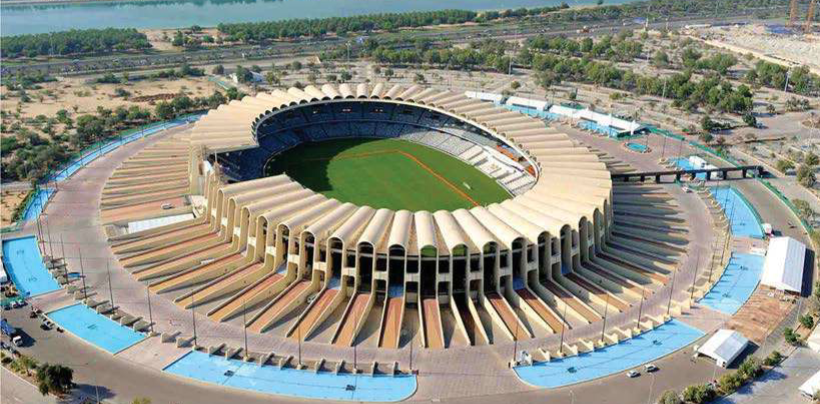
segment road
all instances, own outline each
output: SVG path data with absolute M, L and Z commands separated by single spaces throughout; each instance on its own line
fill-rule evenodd
M 73 60 L 4 66 L 2 70 L 4 74 L 30 73 L 63 74 L 73 74 L 78 75 L 98 73 L 106 71 L 127 71 L 173 67 L 185 63 L 192 65 L 223 63 L 240 60 L 261 59 L 308 54 L 316 54 L 346 44 L 348 38 L 329 37 L 319 40 L 310 39 L 291 42 L 277 42 L 261 46 L 240 46 L 210 50 L 203 50 L 149 54 L 139 54 L 131 56 L 112 56 Z M 576 31 L 586 23 L 560 25 L 546 28 L 543 23 L 523 23 L 490 27 L 483 26 L 450 28 L 443 30 L 420 30 L 403 32 L 401 38 L 405 39 L 406 47 L 415 46 L 411 43 L 417 39 L 427 39 L 460 43 L 486 38 L 506 40 L 523 39 L 540 34 L 574 36 L 583 35 L 597 35 L 625 27 L 621 20 L 604 23 L 600 23 L 589 33 L 580 33 Z M 666 26 L 674 28 L 689 24 L 745 21 L 751 19 L 751 14 L 725 18 L 704 18 L 697 16 L 648 24 L 652 28 L 662 28 Z M 387 33 L 372 35 L 384 41 L 396 35 Z M 351 54 L 355 54 L 360 46 L 355 41 L 351 43 Z

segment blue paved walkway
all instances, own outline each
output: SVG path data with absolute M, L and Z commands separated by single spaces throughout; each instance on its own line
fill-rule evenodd
M 43 209 L 48 202 L 51 196 L 54 192 L 54 189 L 50 188 L 38 190 L 33 198 L 30 199 L 24 211 L 22 218 L 23 221 L 36 220 L 42 212 Z
M 665 324 L 626 341 L 596 351 L 562 359 L 556 359 L 549 362 L 540 362 L 532 366 L 523 366 L 514 368 L 517 375 L 524 382 L 537 387 L 546 388 L 556 388 L 589 381 L 628 370 L 670 354 L 694 342 L 705 334 L 699 330 L 676 320 L 671 320 Z
M 734 236 L 739 237 L 749 237 L 761 239 L 765 237 L 759 217 L 754 209 L 738 191 L 731 187 L 711 187 L 710 191 L 713 195 L 718 203 L 722 206 L 727 219 L 731 221 L 731 231 Z
M 220 356 L 213 356 L 197 351 L 192 351 L 164 369 L 169 373 L 210 383 L 271 394 L 301 398 L 372 402 L 394 402 L 409 398 L 416 390 L 416 376 L 404 375 L 395 377 L 380 375 L 376 376 L 343 374 L 339 375 L 325 372 L 315 373 L 311 370 L 281 369 L 275 366 L 267 366 L 261 367 L 253 363 L 247 363 L 240 360 L 227 360 Z
M 54 291 L 59 289 L 59 285 L 46 268 L 41 257 L 35 236 L 2 240 L 4 267 L 12 281 L 23 296 L 31 297 Z
M 145 336 L 102 315 L 82 304 L 75 304 L 47 313 L 48 317 L 63 328 L 78 337 L 96 346 L 113 354 L 127 348 L 144 339 Z
M 760 280 L 765 259 L 764 256 L 749 254 L 734 253 L 721 277 L 707 294 L 700 300 L 701 304 L 730 315 L 734 315 L 748 299 L 756 288 Z

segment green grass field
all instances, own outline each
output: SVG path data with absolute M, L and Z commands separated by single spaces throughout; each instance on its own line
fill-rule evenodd
M 267 175 L 286 174 L 306 187 L 340 201 L 380 208 L 388 208 L 394 210 L 406 209 L 412 211 L 426 210 L 432 212 L 439 210 L 453 210 L 498 202 L 509 198 L 510 194 L 493 180 L 472 166 L 442 152 L 414 143 L 398 140 L 345 139 L 303 144 L 270 160 L 265 169 Z

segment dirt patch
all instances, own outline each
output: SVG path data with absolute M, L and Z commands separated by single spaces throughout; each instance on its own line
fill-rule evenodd
M 789 299 L 781 301 L 780 294 L 774 292 L 770 289 L 763 287 L 758 287 L 747 302 L 727 323 L 727 328 L 738 331 L 751 340 L 760 346 L 768 333 L 783 319 L 792 308 L 793 304 Z
M 3 190 L 0 196 L 0 227 L 4 227 L 13 224 L 13 215 L 19 205 L 24 201 L 28 191 L 8 190 Z

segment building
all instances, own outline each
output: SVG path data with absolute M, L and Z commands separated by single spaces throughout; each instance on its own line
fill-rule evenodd
M 806 254 L 806 246 L 802 243 L 790 237 L 777 237 L 770 240 L 767 252 L 761 279 L 761 284 L 775 289 L 780 291 L 800 294 L 802 290 L 803 278 L 805 266 Z
M 807 339 L 807 346 L 812 350 L 820 354 L 820 326 L 814 328 L 814 330 Z
M 715 360 L 717 365 L 725 368 L 730 366 L 741 353 L 745 350 L 750 341 L 737 331 L 725 329 L 720 329 L 702 346 L 697 349 L 697 354 L 706 356 Z
M 468 345 L 492 344 L 484 326 L 510 341 L 534 337 L 526 324 L 537 324 L 547 333 L 558 333 L 569 324 L 590 324 L 640 302 L 643 282 L 660 289 L 669 279 L 649 262 L 604 246 L 613 237 L 612 184 L 610 172 L 597 155 L 541 120 L 463 94 L 417 86 L 378 84 L 369 84 L 293 88 L 245 97 L 208 112 L 189 133 L 147 147 L 111 176 L 117 188 L 135 192 L 103 197 L 101 218 L 106 225 L 127 228 L 129 223 L 149 219 L 143 211 L 163 206 L 163 217 L 186 213 L 177 204 L 185 202 L 196 217 L 108 238 L 122 265 L 154 293 L 171 295 L 180 309 L 203 306 L 209 319 L 219 322 L 232 321 L 247 313 L 248 332 L 281 332 L 290 338 L 309 338 L 333 312 L 340 311 L 327 343 L 351 346 L 369 318 L 377 319 L 378 347 L 397 348 L 405 316 L 418 323 L 424 347 L 444 348 L 442 317 L 456 322 L 453 327 L 468 335 Z M 268 160 L 302 143 L 358 136 L 404 139 L 434 148 L 480 168 L 494 161 L 496 166 L 487 176 L 506 171 L 513 191 L 506 201 L 466 209 L 429 211 L 375 209 L 333 199 L 305 187 L 285 175 L 265 177 L 261 171 Z M 157 194 L 171 193 L 167 203 L 157 202 Z M 185 183 L 184 197 L 178 197 L 179 183 Z M 147 174 L 159 184 L 145 185 Z M 640 250 L 640 239 L 629 242 Z M 297 319 L 281 326 L 285 317 Z M 159 164 L 163 172 L 151 172 Z

